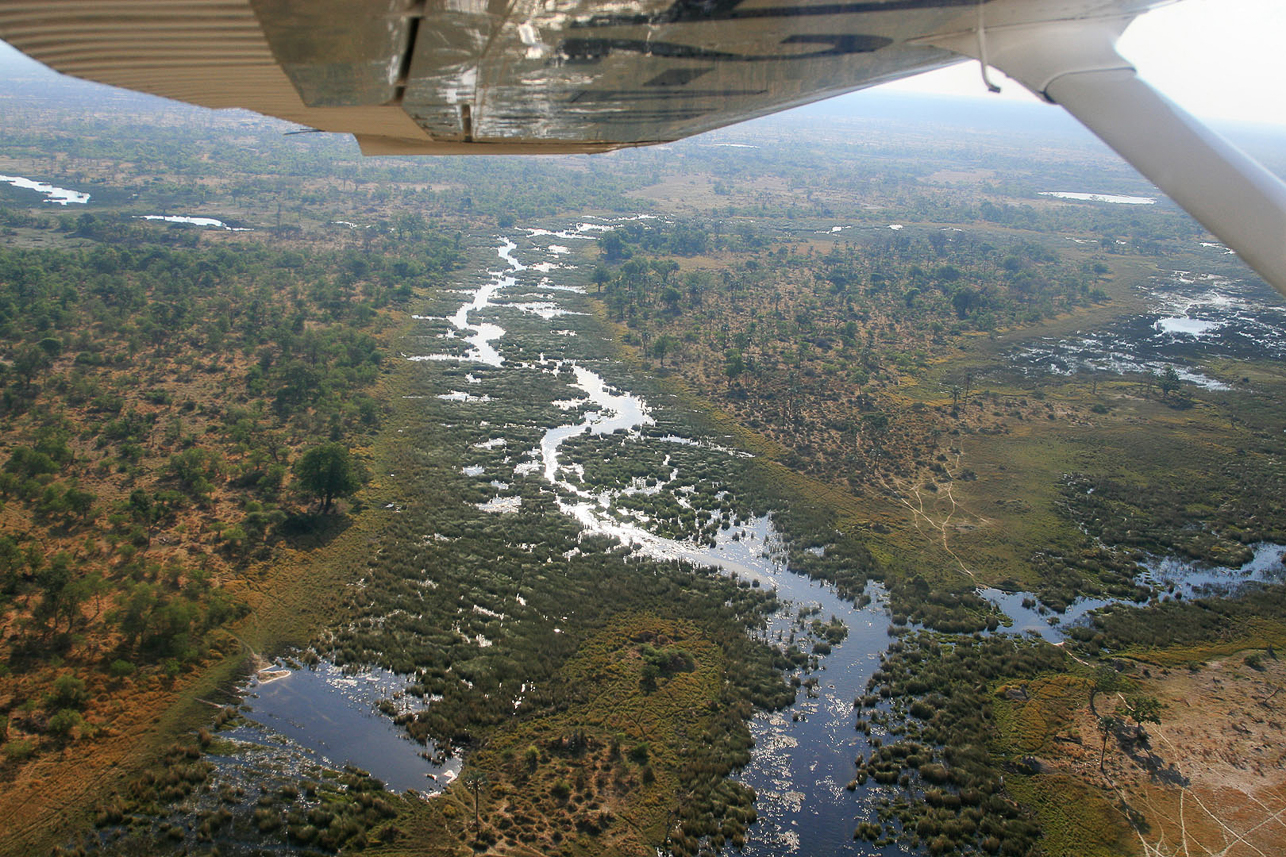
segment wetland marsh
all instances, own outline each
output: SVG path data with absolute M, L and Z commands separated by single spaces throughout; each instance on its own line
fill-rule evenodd
M 338 141 L 244 118 L 217 133 L 171 105 L 136 105 L 147 121 L 120 123 L 80 109 L 75 144 L 42 123 L 55 82 L 13 92 L 3 172 L 49 182 L 0 180 L 0 321 L 16 343 L 0 359 L 0 424 L 16 453 L 0 468 L 2 809 L 14 820 L 0 850 L 120 853 L 645 854 L 1029 854 L 1110 857 L 1217 840 L 1227 830 L 1195 819 L 1198 804 L 1269 854 L 1281 776 L 1281 561 L 1286 535 L 1281 307 L 1219 247 L 1125 169 L 1065 140 L 1014 150 L 1027 130 L 974 137 L 975 151 L 871 118 L 724 130 L 706 140 L 597 158 L 473 162 L 362 160 Z M 296 464 L 321 445 L 343 447 L 359 484 L 339 497 L 310 493 Z M 1162 723 L 1128 720 L 1157 699 Z M 1043 193 L 1049 188 L 1111 189 L 1113 194 Z
M 755 458 L 701 432 L 652 381 L 641 379 L 607 348 L 573 263 L 543 261 L 566 256 L 551 240 L 593 238 L 614 228 L 608 221 L 561 230 L 527 229 L 497 239 L 502 269 L 472 274 L 477 288 L 464 290 L 438 314 L 416 313 L 415 342 L 448 350 L 408 355 L 427 389 L 453 388 L 435 396 L 408 396 L 406 407 L 424 410 L 457 438 L 451 470 L 468 481 L 472 506 L 503 521 L 541 509 L 574 522 L 560 559 L 566 563 L 596 550 L 622 565 L 610 575 L 637 574 L 631 567 L 641 557 L 699 577 L 709 568 L 770 599 L 744 631 L 750 641 L 769 647 L 795 690 L 795 702 L 752 716 L 747 753 L 731 768 L 735 781 L 754 790 L 755 825 L 732 827 L 747 854 L 867 853 L 875 839 L 884 853 L 913 853 L 922 840 L 888 821 L 905 812 L 905 800 L 933 789 L 923 772 L 939 752 L 909 751 L 921 777 L 888 779 L 889 750 L 920 733 L 907 728 L 906 688 L 875 694 L 892 635 L 917 634 L 916 625 L 891 626 L 886 594 L 873 582 L 855 602 L 843 599 L 832 586 L 795 571 L 791 559 L 823 561 L 827 547 L 791 548 L 773 525 L 774 507 L 762 497 L 748 505 L 737 494 L 738 484 L 756 477 Z M 428 744 L 428 753 L 403 740 L 343 757 L 396 788 L 438 794 L 460 770 L 452 754 L 473 739 L 427 726 L 448 689 L 472 695 L 474 681 L 462 679 L 466 690 L 416 669 L 397 675 L 361 666 L 368 658 L 384 664 L 399 635 L 384 636 L 406 611 L 372 599 L 364 610 L 368 657 L 333 646 L 322 654 L 349 665 L 347 683 L 383 689 L 386 699 L 362 692 L 365 718 L 384 716 L 383 735 L 400 723 Z M 1150 558 L 1137 567 L 1133 590 L 1162 600 L 1197 596 L 1281 577 L 1281 548 L 1266 543 L 1242 569 L 1218 569 L 1173 559 Z M 1034 594 L 981 588 L 978 593 L 998 610 L 990 629 L 1057 642 L 1112 598 L 1083 598 L 1049 610 Z M 458 603 L 454 646 L 475 646 L 480 660 L 525 617 L 538 594 L 514 580 L 512 593 Z M 527 712 L 551 676 L 518 672 L 492 684 L 518 713 Z M 556 636 L 567 635 L 576 608 L 564 599 L 561 614 L 540 616 Z M 310 704 L 352 714 L 353 696 L 313 696 Z M 670 831 L 676 853 L 706 827 L 695 818 L 689 828 Z M 509 541 L 506 549 L 552 557 L 547 547 Z M 414 584 L 420 592 L 439 585 L 429 566 Z M 436 531 L 425 542 L 460 540 Z M 337 668 L 322 660 L 321 671 L 338 677 Z M 268 726 L 277 713 L 250 717 Z M 306 740 L 313 745 L 326 741 L 320 731 Z M 631 391 L 635 382 L 650 390 L 645 396 Z M 402 429 L 397 443 L 416 442 Z

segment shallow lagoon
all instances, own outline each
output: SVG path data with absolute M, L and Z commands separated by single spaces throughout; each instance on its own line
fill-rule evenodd
M 1195 367 L 1202 361 L 1211 358 L 1257 359 L 1286 357 L 1286 309 L 1279 297 L 1260 284 L 1177 270 L 1142 290 L 1149 312 L 1120 321 L 1100 330 L 1084 332 L 1070 338 L 1037 340 L 1016 348 L 1010 354 L 1010 363 L 1025 375 L 1073 375 L 1086 372 L 1158 374 L 1173 366 L 1181 380 L 1210 390 L 1230 390 L 1229 382 L 1208 376 Z
M 375 706 L 384 699 L 396 705 L 406 685 L 406 678 L 375 667 L 354 675 L 324 661 L 312 668 L 290 669 L 278 664 L 274 669 L 261 671 L 244 689 L 242 711 L 249 720 L 284 736 L 325 766 L 336 770 L 350 764 L 370 772 L 395 792 L 410 790 L 427 794 L 440 792 L 459 772 L 460 761 L 452 757 L 431 761 L 436 749 L 431 743 L 424 747 L 409 738 L 405 731 Z M 230 736 L 256 741 L 252 730 Z M 410 703 L 403 700 L 400 710 L 412 710 Z

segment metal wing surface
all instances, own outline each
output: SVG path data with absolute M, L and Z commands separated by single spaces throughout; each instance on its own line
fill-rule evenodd
M 243 107 L 323 130 L 354 133 L 367 153 L 425 154 L 470 151 L 589 151 L 674 140 L 710 129 L 959 61 L 960 54 L 931 43 L 933 35 L 971 30 L 985 11 L 989 27 L 1040 20 L 1135 14 L 1155 0 L 712 0 L 197 0 L 0 0 L 0 36 L 35 58 L 67 74 L 212 107 Z

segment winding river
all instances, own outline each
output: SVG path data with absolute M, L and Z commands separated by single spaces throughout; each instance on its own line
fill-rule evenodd
M 517 468 L 535 472 L 558 493 L 560 510 L 576 519 L 587 532 L 612 536 L 645 555 L 664 560 L 676 559 L 715 568 L 775 589 L 784 606 L 773 619 L 766 638 L 786 645 L 797 630 L 799 611 L 842 620 L 850 631 L 847 639 L 822 658 L 816 688 L 801 691 L 796 703 L 784 711 L 758 714 L 751 725 L 755 743 L 751 762 L 737 777 L 756 791 L 759 820 L 747 842 L 746 854 L 866 854 L 865 844 L 852 841 L 852 831 L 875 801 L 858 799 L 844 787 L 852 779 L 856 754 L 868 752 L 867 737 L 854 730 L 853 699 L 862 694 L 888 640 L 888 618 L 880 590 L 871 587 L 872 603 L 860 609 L 839 597 L 833 589 L 791 572 L 785 561 L 786 552 L 768 517 L 751 518 L 719 531 L 712 546 L 661 537 L 638 524 L 622 522 L 609 513 L 617 491 L 593 491 L 582 486 L 580 469 L 564 461 L 559 449 L 567 441 L 582 434 L 620 434 L 636 443 L 650 442 L 639 430 L 653 423 L 652 406 L 636 394 L 609 386 L 600 374 L 571 360 L 558 360 L 558 369 L 571 368 L 581 399 L 560 404 L 583 407 L 584 415 L 579 421 L 547 429 L 539 445 L 539 468 Z M 515 241 L 506 237 L 497 252 L 511 268 L 480 287 L 449 320 L 456 330 L 471 332 L 471 350 L 463 359 L 439 355 L 421 359 L 460 359 L 494 366 L 509 365 L 488 345 L 505 332 L 479 318 L 527 268 L 514 257 Z M 531 237 L 553 236 L 567 241 L 605 228 L 599 224 L 579 224 L 575 229 L 554 233 L 534 229 Z M 678 473 L 655 474 L 661 491 Z M 882 788 L 872 783 L 859 788 L 869 793 Z M 552 245 L 546 252 L 558 256 L 562 245 Z M 664 442 L 694 442 L 690 439 L 669 437 Z M 511 371 L 533 371 L 514 364 Z M 724 448 L 723 455 L 744 454 Z
M 750 726 L 756 742 L 750 762 L 736 777 L 757 791 L 759 823 L 751 829 L 745 852 L 754 855 L 869 854 L 870 846 L 851 837 L 858 822 L 869 819 L 886 787 L 870 781 L 848 792 L 856 757 L 869 753 L 868 737 L 854 730 L 853 700 L 862 694 L 888 642 L 888 615 L 880 588 L 869 587 L 870 603 L 860 608 L 838 597 L 834 590 L 790 571 L 785 551 L 769 517 L 726 521 L 711 545 L 666 538 L 610 513 L 621 490 L 586 487 L 582 468 L 567 461 L 562 446 L 573 437 L 619 433 L 624 443 L 697 443 L 693 438 L 647 436 L 642 430 L 654 422 L 654 407 L 635 393 L 615 388 L 583 362 L 546 352 L 539 365 L 506 359 L 501 346 L 507 331 L 496 323 L 501 308 L 517 309 L 551 321 L 569 311 L 542 300 L 538 311 L 506 300 L 506 292 L 520 283 L 548 292 L 580 291 L 555 281 L 569 242 L 592 239 L 612 223 L 584 223 L 560 232 L 536 229 L 498 239 L 497 255 L 505 267 L 489 273 L 452 314 L 432 321 L 449 323 L 447 340 L 462 340 L 466 350 L 408 357 L 420 361 L 457 361 L 516 373 L 547 372 L 552 360 L 560 376 L 569 371 L 579 398 L 561 403 L 577 420 L 547 428 L 537 447 L 515 466 L 513 479 L 539 479 L 557 495 L 560 510 L 576 519 L 586 532 L 613 536 L 642 554 L 710 567 L 774 588 L 783 604 L 764 636 L 769 643 L 788 645 L 807 616 L 844 621 L 849 637 L 821 658 L 794 705 L 782 711 L 757 714 Z M 255 682 L 248 690 L 255 722 L 286 735 L 308 751 L 334 764 L 355 763 L 399 790 L 407 788 L 429 794 L 441 789 L 459 770 L 458 759 L 420 752 L 387 717 L 372 712 L 376 701 L 393 696 L 402 678 L 375 670 L 352 677 L 324 664 L 316 671 L 282 669 L 276 680 Z M 1252 563 L 1241 570 L 1199 569 L 1162 559 L 1140 569 L 1140 579 L 1192 594 L 1201 586 L 1281 575 L 1281 547 L 1261 545 Z M 1056 623 L 1028 594 L 981 591 L 1015 621 L 1011 632 L 1039 634 L 1056 642 L 1062 627 L 1107 602 L 1081 598 Z M 504 493 L 511 485 L 492 479 L 497 494 L 479 508 L 499 514 L 514 510 L 521 498 Z M 299 723 L 291 718 L 303 707 L 325 713 L 321 723 Z M 665 491 L 678 474 L 676 470 L 656 474 L 652 491 Z M 454 392 L 438 397 L 465 406 L 482 398 Z M 464 466 L 465 475 L 487 480 L 481 465 Z M 513 443 L 499 434 L 483 446 Z M 900 854 L 900 846 L 890 845 L 880 853 Z M 745 453 L 712 447 L 729 456 Z M 874 728 L 869 738 L 887 737 Z

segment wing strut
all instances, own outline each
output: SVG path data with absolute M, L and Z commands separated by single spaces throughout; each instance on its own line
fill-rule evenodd
M 1233 250 L 1275 288 L 1286 296 L 1286 184 L 1139 78 L 1131 65 L 1117 54 L 1114 44 L 1130 19 L 1067 21 L 987 29 L 988 61 L 1045 100 L 1061 105 Z M 933 43 L 973 57 L 980 41 L 972 34 L 958 34 Z

